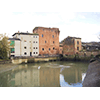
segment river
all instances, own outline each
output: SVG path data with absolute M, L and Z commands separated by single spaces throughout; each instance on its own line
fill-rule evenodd
M 88 67 L 88 63 L 80 62 L 76 62 L 60 61 L 54 61 L 56 62 L 51 62 L 37 63 L 21 64 L 14 68 L 10 70 L 4 71 L 6 72 L 1 72 L 0 75 L 0 87 L 82 87 L 82 83 L 86 74 L 87 69 Z

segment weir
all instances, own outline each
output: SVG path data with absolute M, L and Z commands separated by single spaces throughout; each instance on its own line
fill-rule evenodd
M 59 57 L 44 57 L 36 58 L 38 57 L 34 58 L 14 58 L 12 59 L 12 63 L 15 64 L 28 63 L 37 62 L 41 62 L 54 61 L 59 60 Z

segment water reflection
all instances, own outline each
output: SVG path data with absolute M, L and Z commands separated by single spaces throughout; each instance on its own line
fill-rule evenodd
M 12 86 L 21 87 L 58 87 L 62 86 L 67 87 L 78 86 L 76 87 L 81 86 L 82 86 L 82 82 L 84 78 L 87 68 L 88 64 L 84 64 L 84 66 L 83 67 L 82 63 L 78 64 L 76 63 L 60 62 L 55 62 L 51 63 L 47 63 L 31 64 L 24 64 L 20 65 L 14 69 L 0 74 L 0 86 L 3 87 L 7 87 L 5 86 L 10 87 L 8 86 L 14 87 Z M 65 67 L 68 66 L 70 67 Z

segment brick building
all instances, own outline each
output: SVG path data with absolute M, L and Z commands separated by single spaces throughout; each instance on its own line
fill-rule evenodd
M 77 53 L 81 50 L 82 46 L 81 48 L 81 38 L 73 37 L 67 36 L 69 37 L 65 38 L 62 42 L 63 42 L 63 54 L 66 55 L 73 55 Z
M 60 34 L 59 28 L 50 28 L 40 27 L 36 27 L 33 29 L 33 33 L 38 33 L 39 35 L 39 54 L 42 55 L 55 55 L 59 54 L 59 32 Z

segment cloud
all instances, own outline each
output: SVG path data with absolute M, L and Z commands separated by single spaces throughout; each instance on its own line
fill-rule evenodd
M 71 22 L 70 25 L 66 25 L 66 24 L 60 27 L 61 31 L 60 36 L 60 41 L 64 39 L 62 38 L 68 37 L 66 36 L 70 36 L 81 37 L 82 39 L 82 41 L 89 41 L 87 42 L 92 41 L 99 41 L 96 34 L 94 34 L 100 31 L 100 25 L 86 23 L 80 22 L 73 21 L 75 22 Z
M 68 36 L 72 36 L 81 37 L 82 39 L 82 41 L 99 41 L 97 37 L 97 33 L 100 32 L 100 25 L 96 24 L 91 24 L 87 22 L 89 21 L 85 22 L 81 22 L 75 21 L 77 17 L 77 15 L 76 13 L 70 12 L 72 13 L 68 12 L 54 12 L 56 13 L 49 12 L 45 12 L 41 13 L 43 12 L 38 13 L 34 12 L 35 13 L 29 12 L 16 12 L 8 13 L 10 12 L 6 13 L 2 12 L 3 13 L 0 13 L 1 16 L 0 21 L 0 34 L 3 33 L 7 33 L 11 38 L 12 34 L 13 34 L 18 31 L 23 32 L 29 31 L 31 33 L 34 27 L 38 26 L 49 27 L 56 27 L 60 29 L 60 35 L 59 39 L 60 41 L 64 39 L 64 38 Z M 81 17 L 79 18 L 84 18 L 84 15 L 80 16 L 82 14 L 79 13 L 78 16 L 79 16 Z

